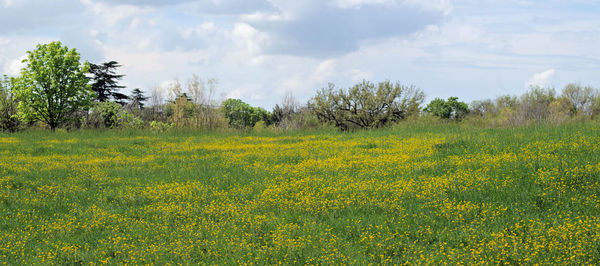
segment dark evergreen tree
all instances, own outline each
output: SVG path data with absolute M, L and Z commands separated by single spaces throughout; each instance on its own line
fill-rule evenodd
M 143 90 L 142 92 L 139 88 L 135 88 L 132 92 L 130 97 L 132 105 L 138 107 L 139 109 L 143 109 L 145 101 L 149 99 L 150 98 L 145 96 Z
M 106 62 L 99 65 L 94 64 L 90 64 L 90 72 L 92 75 L 91 79 L 92 83 L 92 88 L 96 95 L 96 101 L 100 102 L 104 102 L 112 99 L 116 102 L 122 105 L 125 105 L 128 98 L 128 96 L 117 91 L 121 89 L 126 87 L 118 85 L 118 80 L 125 76 L 116 74 L 115 69 L 122 66 L 115 61 L 109 61 L 111 62 Z

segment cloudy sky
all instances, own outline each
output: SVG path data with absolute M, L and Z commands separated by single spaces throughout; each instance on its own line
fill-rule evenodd
M 289 91 L 303 103 L 329 82 L 346 87 L 363 79 L 379 81 L 388 79 L 418 86 L 426 92 L 428 98 L 456 96 L 466 101 L 512 94 L 521 95 L 531 84 L 560 88 L 571 81 L 600 88 L 600 1 L 592 0 L 497 0 L 216 0 L 0 0 L 0 74 L 16 75 L 20 70 L 22 57 L 37 44 L 58 40 L 82 53 L 82 58 L 96 64 L 113 59 L 124 65 L 119 71 L 127 76 L 121 82 L 130 88 L 139 87 L 146 91 L 177 78 L 183 81 L 195 73 L 203 79 L 217 78 L 219 95 L 241 99 L 252 104 L 270 108 Z

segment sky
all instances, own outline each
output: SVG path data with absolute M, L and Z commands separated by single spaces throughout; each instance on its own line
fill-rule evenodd
M 290 93 L 300 102 L 307 101 L 330 82 L 345 88 L 365 79 L 375 82 L 389 80 L 422 88 L 428 99 L 456 96 L 466 102 L 506 95 L 521 95 L 531 86 L 553 87 L 559 90 L 570 82 L 600 88 L 600 0 L 541 1 L 519 0 L 202 0 L 0 0 L 0 74 L 18 75 L 26 52 L 39 44 L 58 40 L 81 53 L 82 60 L 98 63 L 114 60 L 123 65 L 117 72 L 126 75 L 121 82 L 127 89 L 140 88 L 149 94 L 156 87 L 165 87 L 176 79 L 183 83 L 196 73 L 202 80 L 218 79 L 217 92 L 219 98 L 238 98 L 253 105 L 271 108 Z

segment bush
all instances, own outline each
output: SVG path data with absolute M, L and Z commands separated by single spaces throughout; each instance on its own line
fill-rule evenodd
M 83 118 L 82 126 L 88 128 L 127 128 L 140 129 L 144 127 L 144 123 L 140 118 L 129 112 L 117 103 L 108 101 L 106 102 L 101 102 L 95 103 L 88 115 Z
M 376 85 L 373 82 L 363 81 L 346 90 L 338 89 L 333 84 L 329 84 L 329 88 L 318 91 L 316 96 L 311 99 L 308 106 L 312 112 L 314 112 L 319 120 L 326 123 L 330 123 L 342 130 L 348 130 L 354 128 L 378 128 L 404 119 L 411 115 L 418 114 L 424 98 L 424 93 L 413 86 L 403 86 L 398 83 L 392 83 L 388 81 L 381 82 Z
M 174 124 L 170 123 L 166 123 L 158 121 L 153 121 L 150 123 L 150 127 L 152 131 L 157 132 L 165 132 L 173 128 Z
M 143 120 L 131 113 L 124 110 L 121 110 L 117 115 L 117 124 L 119 128 L 132 129 L 143 129 L 145 124 Z
M 175 99 L 172 103 L 167 106 L 167 114 L 170 118 L 170 120 L 175 128 L 187 128 L 191 127 L 194 121 L 195 107 L 192 101 L 188 97 L 185 93 L 184 93 L 175 98 Z
M 560 124 L 565 122 L 574 114 L 571 102 L 567 98 L 561 97 L 553 101 L 549 106 L 549 110 L 548 121 L 553 124 Z

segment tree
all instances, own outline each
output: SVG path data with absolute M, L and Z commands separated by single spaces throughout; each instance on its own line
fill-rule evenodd
M 283 98 L 282 105 L 276 104 L 272 111 L 271 122 L 277 126 L 287 128 L 294 127 L 294 119 L 299 109 L 299 105 L 297 101 L 291 92 L 287 92 Z
M 425 112 L 438 117 L 444 119 L 459 121 L 463 119 L 469 112 L 468 104 L 458 101 L 458 97 L 449 97 L 447 101 L 439 98 L 434 99 L 428 104 L 424 110 Z
M 87 108 L 93 99 L 94 95 L 88 84 L 88 79 L 85 75 L 89 70 L 89 63 L 80 63 L 80 54 L 74 49 L 69 49 L 58 41 L 47 44 L 37 45 L 35 50 L 27 52 L 27 58 L 23 61 L 26 65 L 21 71 L 20 77 L 16 78 L 12 92 L 19 103 L 18 108 L 20 116 L 27 121 L 33 121 L 42 120 L 53 130 L 66 121 L 72 113 Z
M 471 102 L 470 114 L 471 113 L 480 116 L 484 118 L 489 118 L 496 115 L 498 111 L 494 103 L 489 99 L 485 99 L 487 100 L 475 101 Z
M 227 99 L 222 105 L 224 115 L 228 119 L 229 125 L 235 128 L 239 128 L 252 127 L 259 121 L 264 121 L 266 125 L 270 124 L 270 114 L 266 110 L 257 107 L 253 107 L 239 99 Z
M 556 93 L 554 89 L 537 87 L 531 87 L 530 90 L 521 96 L 518 108 L 518 118 L 521 122 L 530 121 L 536 121 L 538 122 L 546 120 L 549 113 L 549 107 L 552 102 L 556 100 Z
M 124 94 L 118 92 L 119 89 L 125 88 L 125 86 L 118 85 L 118 80 L 122 79 L 123 75 L 117 75 L 115 69 L 122 66 L 115 61 L 110 61 L 98 65 L 94 64 L 90 64 L 90 70 L 89 70 L 92 75 L 91 79 L 92 83 L 92 89 L 96 94 L 96 101 L 101 102 L 107 101 L 111 99 L 120 104 L 125 106 L 128 96 Z
M 138 88 L 133 89 L 131 95 L 129 98 L 131 99 L 132 105 L 136 106 L 139 109 L 143 109 L 145 101 L 149 99 L 150 98 L 145 96 L 143 91 L 142 91 Z
M 6 76 L 3 76 L 0 80 L 0 130 L 12 132 L 16 131 L 19 127 L 20 122 L 18 118 L 17 107 L 17 103 L 14 98 L 11 92 L 13 85 L 12 81 Z
M 589 86 L 583 87 L 578 84 L 569 83 L 562 91 L 562 97 L 566 98 L 570 102 L 572 106 L 572 113 L 578 113 L 584 115 L 591 115 L 595 98 L 598 96 L 598 91 Z
M 329 88 L 318 91 L 316 96 L 309 101 L 309 107 L 317 116 L 322 122 L 331 123 L 342 130 L 347 130 L 353 128 L 375 128 L 384 126 L 389 123 L 399 121 L 419 112 L 421 104 L 424 98 L 424 93 L 413 86 L 403 86 L 398 83 L 392 83 L 387 81 L 376 84 L 367 81 L 363 81 L 346 90 L 338 89 L 333 84 L 329 84 Z

